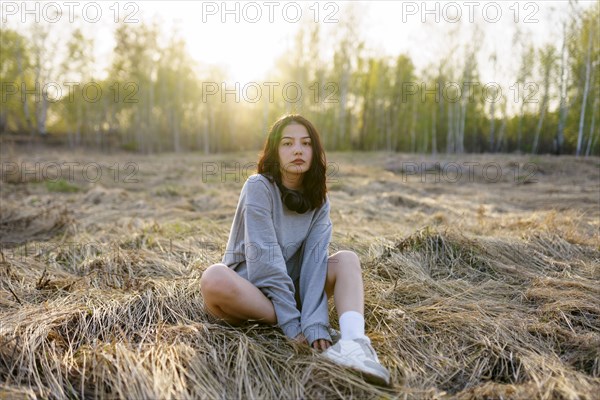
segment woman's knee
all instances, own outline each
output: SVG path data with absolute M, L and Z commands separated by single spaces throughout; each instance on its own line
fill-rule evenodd
M 361 270 L 360 261 L 357 255 L 353 251 L 343 250 L 335 253 L 328 258 L 328 269 L 325 288 L 328 297 L 332 296 L 339 276 L 343 275 L 348 276 L 352 276 L 357 279 L 361 279 Z
M 358 272 L 361 270 L 360 260 L 358 256 L 355 252 L 348 250 L 342 250 L 337 252 L 330 257 L 329 262 L 334 268 L 341 268 L 345 270 L 350 270 Z
M 207 268 L 203 273 L 200 279 L 200 287 L 201 291 L 204 296 L 212 296 L 216 295 L 221 296 L 232 293 L 233 287 L 233 281 L 231 277 L 231 270 L 225 264 L 217 263 Z

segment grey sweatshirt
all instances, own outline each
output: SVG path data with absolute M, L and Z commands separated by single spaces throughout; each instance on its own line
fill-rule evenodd
M 332 232 L 332 225 L 329 214 L 330 208 L 329 197 L 319 209 L 314 209 L 302 214 L 288 210 L 282 202 L 279 188 L 266 177 L 256 173 L 248 178 L 241 191 L 227 246 L 222 262 L 260 289 L 273 303 L 279 326 L 287 337 L 293 338 L 302 332 L 310 344 L 317 339 L 331 340 L 328 330 L 329 322 L 327 297 L 324 289 L 327 271 L 328 248 Z

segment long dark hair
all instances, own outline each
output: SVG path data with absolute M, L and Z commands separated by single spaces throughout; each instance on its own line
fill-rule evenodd
M 312 123 L 302 116 L 298 114 L 289 114 L 281 117 L 273 124 L 264 145 L 263 150 L 258 162 L 258 173 L 262 174 L 266 176 L 280 184 L 282 182 L 278 149 L 282 134 L 285 127 L 292 123 L 297 123 L 303 125 L 306 129 L 310 137 L 312 146 L 312 158 L 309 170 L 304 173 L 302 183 L 305 198 L 310 202 L 312 208 L 318 208 L 326 201 L 326 158 L 324 150 L 322 146 L 319 133 Z

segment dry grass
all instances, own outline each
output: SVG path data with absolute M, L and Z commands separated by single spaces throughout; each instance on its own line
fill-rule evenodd
M 3 162 L 34 163 L 78 161 L 73 180 L 57 186 L 45 185 L 44 177 L 6 178 L 2 184 L 0 218 L 0 398 L 392 398 L 595 399 L 600 391 L 600 255 L 599 160 L 516 156 L 470 157 L 471 162 L 494 162 L 511 173 L 494 183 L 476 171 L 473 179 L 454 182 L 421 181 L 420 176 L 402 174 L 407 162 L 446 165 L 460 160 L 377 153 L 328 155 L 338 168 L 330 183 L 334 234 L 331 250 L 354 249 L 362 260 L 365 280 L 367 329 L 383 363 L 390 369 L 396 385 L 390 389 L 375 387 L 306 348 L 289 343 L 276 329 L 252 324 L 237 328 L 213 324 L 206 317 L 197 282 L 204 269 L 221 258 L 244 175 L 201 177 L 202 168 L 213 162 L 244 166 L 255 159 L 252 153 L 205 157 L 198 155 L 134 156 L 42 151 L 34 153 L 3 154 Z M 109 166 L 135 162 L 137 183 L 113 178 Z M 81 179 L 81 166 L 91 162 L 103 164 L 104 177 L 94 184 Z M 530 162 L 538 167 L 533 177 L 512 173 Z M 338 325 L 332 306 L 332 325 Z

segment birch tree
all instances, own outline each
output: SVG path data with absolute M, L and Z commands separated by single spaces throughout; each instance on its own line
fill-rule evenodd
M 580 114 L 579 123 L 576 153 L 577 157 L 581 155 L 583 138 L 585 117 L 587 102 L 588 95 L 590 86 L 590 82 L 592 66 L 592 57 L 593 41 L 594 29 L 592 28 L 587 36 L 587 49 L 585 61 L 585 81 L 583 91 L 583 95 Z
M 559 85 L 560 93 L 559 118 L 557 133 L 555 141 L 555 150 L 556 154 L 563 154 L 564 136 L 564 130 L 568 108 L 568 101 L 567 97 L 568 85 L 568 70 L 567 66 L 568 60 L 567 33 L 567 24 L 565 20 L 563 23 L 562 47 L 560 57 L 560 87 Z
M 519 104 L 519 110 L 517 128 L 517 152 L 521 151 L 522 147 L 523 129 L 523 125 L 526 109 L 528 105 L 531 101 L 530 96 L 530 88 L 535 87 L 532 82 L 528 82 L 532 74 L 533 68 L 535 61 L 535 51 L 533 46 L 530 42 L 522 45 L 523 49 L 521 53 L 521 58 L 520 67 L 517 75 L 516 84 L 516 93 L 515 100 L 517 100 Z
M 551 44 L 547 44 L 539 51 L 540 63 L 540 70 L 542 78 L 542 98 L 539 110 L 539 117 L 532 146 L 532 153 L 534 154 L 538 152 L 539 142 L 544 122 L 547 112 L 551 86 L 556 59 L 556 48 Z

